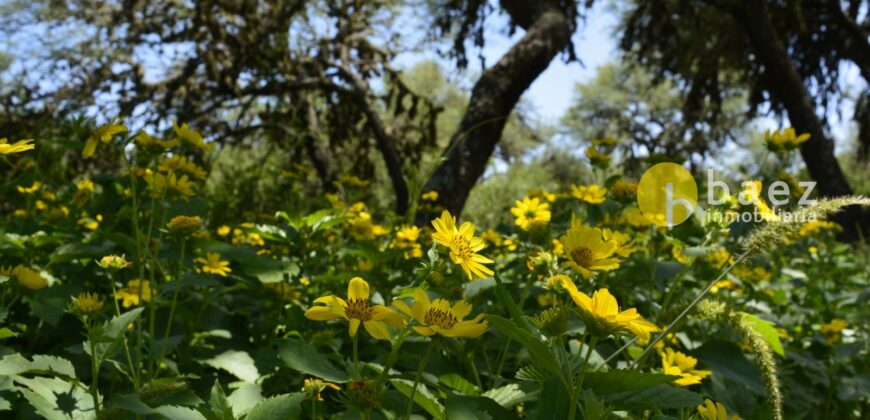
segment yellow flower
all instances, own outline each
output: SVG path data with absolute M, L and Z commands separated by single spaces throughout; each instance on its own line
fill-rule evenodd
M 653 224 L 643 213 L 639 208 L 634 207 L 624 211 L 620 219 L 620 221 L 633 227 L 638 228 L 645 227 L 649 226 Z
M 75 310 L 82 314 L 87 315 L 93 314 L 100 311 L 102 308 L 104 303 L 96 293 L 82 293 L 72 299 Z
M 826 323 L 821 326 L 820 331 L 825 337 L 828 342 L 832 344 L 840 340 L 842 331 L 847 328 L 849 324 L 846 320 L 838 318 L 833 318 L 830 322 Z
M 723 279 L 716 282 L 712 288 L 710 289 L 711 293 L 715 294 L 722 290 L 734 290 L 737 295 L 741 294 L 739 287 L 732 281 L 727 279 Z
M 198 257 L 194 261 L 204 265 L 199 269 L 205 273 L 218 275 L 224 277 L 232 271 L 229 267 L 230 263 L 227 261 L 221 260 L 221 254 L 210 252 L 206 254 L 206 258 Z
M 615 181 L 611 187 L 611 190 L 616 199 L 624 201 L 636 200 L 638 184 L 634 182 L 627 181 L 620 179 Z
M 159 162 L 158 167 L 158 171 L 169 173 L 174 172 L 188 175 L 193 178 L 204 180 L 207 178 L 207 172 L 197 164 L 189 161 L 186 157 L 175 155 Z
M 304 313 L 307 318 L 317 321 L 325 321 L 337 319 L 344 319 L 349 321 L 349 333 L 351 337 L 355 336 L 361 323 L 372 337 L 382 340 L 389 340 L 390 334 L 386 324 L 402 328 L 405 322 L 401 315 L 384 305 L 371 305 L 369 298 L 369 284 L 359 277 L 355 277 L 348 284 L 347 301 L 336 296 L 332 295 L 317 298 L 313 303 L 322 305 L 313 306 Z
M 489 246 L 497 247 L 502 245 L 503 239 L 501 235 L 495 230 L 490 228 L 482 232 L 480 238 Z
M 426 201 L 430 201 L 434 202 L 438 200 L 439 196 L 438 192 L 434 190 L 432 190 L 422 194 L 421 198 Z
M 83 191 L 94 192 L 95 190 L 95 184 L 89 179 L 81 179 L 76 185 L 78 191 Z
M 160 173 L 150 173 L 145 176 L 145 180 L 151 189 L 153 197 L 159 197 L 165 194 L 172 192 L 176 193 L 185 200 L 195 194 L 195 184 L 189 179 L 187 175 L 183 175 L 179 177 L 173 172 L 164 175 Z
M 220 236 L 227 236 L 231 231 L 230 227 L 225 225 L 221 226 L 217 229 L 217 234 Z
M 107 269 L 121 269 L 131 267 L 132 263 L 126 260 L 124 257 L 115 255 L 109 255 L 101 258 L 97 263 L 101 268 Z
M 601 167 L 606 168 L 608 165 L 611 159 L 609 155 L 600 151 L 594 147 L 590 147 L 585 150 L 585 156 L 589 159 L 592 166 Z
M 553 247 L 553 254 L 557 256 L 564 256 L 564 245 L 557 239 L 552 239 L 551 243 Z
M 636 251 L 633 241 L 629 235 L 625 233 L 617 231 L 612 231 L 606 228 L 602 230 L 602 237 L 604 241 L 612 241 L 616 243 L 617 247 L 614 253 L 625 258 L 629 257 L 632 253 Z
M 39 290 L 46 287 L 49 283 L 47 279 L 41 275 L 41 273 L 28 267 L 19 265 L 11 271 L 19 284 L 24 287 L 31 290 Z
M 532 198 L 526 197 L 521 201 L 519 200 L 515 201 L 515 207 L 511 208 L 511 212 L 515 217 L 515 224 L 523 230 L 527 231 L 544 226 L 550 221 L 551 215 L 549 208 L 549 204 L 541 202 L 539 198 Z
M 416 332 L 424 336 L 430 336 L 437 334 L 448 337 L 459 337 L 476 338 L 485 333 L 488 327 L 487 321 L 483 319 L 484 315 L 480 314 L 470 320 L 462 320 L 465 316 L 469 315 L 472 309 L 472 305 L 464 300 L 457 301 L 453 306 L 446 299 L 436 299 L 430 302 L 428 295 L 423 289 L 417 288 L 414 293 L 414 300 L 410 308 L 405 302 L 398 300 L 394 302 L 394 306 L 400 311 L 413 318 L 418 325 L 412 326 Z
M 96 128 L 91 134 L 86 141 L 82 156 L 86 158 L 93 156 L 99 141 L 108 144 L 115 135 L 126 132 L 128 129 L 123 123 L 123 119 L 117 118 L 107 123 Z
M 699 361 L 695 358 L 684 354 L 667 347 L 664 352 L 659 352 L 662 362 L 662 369 L 664 374 L 669 375 L 680 376 L 680 378 L 671 383 L 681 386 L 686 386 L 700 384 L 702 379 L 712 374 L 710 370 L 702 370 L 694 369 Z
M 683 253 L 682 247 L 677 245 L 673 245 L 671 249 L 671 253 L 674 259 L 678 262 L 682 264 L 687 265 L 691 264 L 693 262 L 693 258 Z
M 24 194 L 32 194 L 38 191 L 42 186 L 42 182 L 36 181 L 29 187 L 16 186 L 17 191 Z
M 7 142 L 7 138 L 0 138 L 0 155 L 7 155 L 17 153 L 21 153 L 35 148 L 35 144 L 32 144 L 34 140 L 30 139 L 19 140 L 15 143 L 10 144 Z
M 617 242 L 612 240 L 608 241 L 603 240 L 603 235 L 600 229 L 583 225 L 574 225 L 558 240 L 563 244 L 566 260 L 564 266 L 577 272 L 587 279 L 591 278 L 595 271 L 610 271 L 618 268 L 620 264 L 619 260 L 613 256 L 618 246 Z
M 136 142 L 137 146 L 144 147 L 149 147 L 161 149 L 170 149 L 176 147 L 180 142 L 176 139 L 164 141 L 156 138 L 143 131 L 136 135 Z
M 706 256 L 706 260 L 715 268 L 718 269 L 723 267 L 727 263 L 733 263 L 734 260 L 731 255 L 726 249 L 722 248 L 717 248 L 714 250 L 709 250 Z
M 459 264 L 470 280 L 487 278 L 495 273 L 483 264 L 494 263 L 491 259 L 477 253 L 485 247 L 484 241 L 478 237 L 474 237 L 475 226 L 469 222 L 465 222 L 457 229 L 456 224 L 456 219 L 445 209 L 440 218 L 432 220 L 432 224 L 436 231 L 431 237 L 435 242 L 448 248 L 450 257 L 454 264 Z
M 532 198 L 538 198 L 550 203 L 555 202 L 557 198 L 556 194 L 551 193 L 543 190 L 538 189 L 534 189 L 529 192 L 528 196 Z
M 646 320 L 633 308 L 620 311 L 617 301 L 606 288 L 598 289 L 591 298 L 584 293 L 579 291 L 571 279 L 561 274 L 549 278 L 549 285 L 554 288 L 561 288 L 567 291 L 580 310 L 583 320 L 590 332 L 601 337 L 605 337 L 614 334 L 632 334 L 643 340 L 649 340 L 651 332 L 661 331 L 656 325 Z
M 403 255 L 405 259 L 417 258 L 422 257 L 422 250 L 421 245 L 417 242 L 422 231 L 416 226 L 406 226 L 401 228 L 396 232 L 396 236 L 392 244 L 392 248 L 400 249 L 404 251 Z
M 304 385 L 302 390 L 309 396 L 307 397 L 314 399 L 318 401 L 322 401 L 321 392 L 327 388 L 339 391 L 342 389 L 337 385 L 317 378 L 306 378 L 304 381 Z
M 590 204 L 599 204 L 604 202 L 606 198 L 607 189 L 601 187 L 596 184 L 585 186 L 571 185 L 571 195 L 575 198 Z
M 85 214 L 77 223 L 83 226 L 84 228 L 92 231 L 98 229 L 100 223 L 103 219 L 102 215 L 98 214 L 95 218 L 91 218 Z
M 705 399 L 705 405 L 697 407 L 698 412 L 703 420 L 739 420 L 739 417 L 735 415 L 729 418 L 725 406 L 717 402 L 715 403 L 709 399 Z
M 213 149 L 214 145 L 210 143 L 206 144 L 201 134 L 189 128 L 185 122 L 179 128 L 177 122 L 173 122 L 173 128 L 178 138 L 205 152 L 209 152 Z
M 202 222 L 201 218 L 198 216 L 191 216 L 179 215 L 170 220 L 167 226 L 172 231 L 180 233 L 189 233 L 200 229 Z
M 780 221 L 780 216 L 772 209 L 768 206 L 765 200 L 761 197 L 762 187 L 761 181 L 750 181 L 744 185 L 743 191 L 740 193 L 743 201 L 753 203 L 763 220 L 769 222 Z
M 794 150 L 800 147 L 800 145 L 810 139 L 810 134 L 806 133 L 797 136 L 793 127 L 778 131 L 766 131 L 764 135 L 764 139 L 769 150 L 773 152 L 781 152 Z
M 767 281 L 771 279 L 771 273 L 761 266 L 752 268 L 741 265 L 734 268 L 732 272 L 735 276 L 744 280 L 761 281 Z
M 151 287 L 149 281 L 145 280 L 146 281 L 135 279 L 127 282 L 127 286 L 116 291 L 114 296 L 116 300 L 122 300 L 122 304 L 125 309 L 135 305 L 139 305 L 140 301 L 140 293 L 141 295 L 141 300 L 145 302 L 150 302 L 156 293 Z
M 806 237 L 820 234 L 827 231 L 836 232 L 842 232 L 842 227 L 838 224 L 834 222 L 826 221 L 810 221 L 801 226 L 799 232 L 799 236 Z
M 350 228 L 351 235 L 358 241 L 365 241 L 372 240 L 376 237 L 386 235 L 389 231 L 381 226 L 373 223 L 371 216 L 367 211 L 359 211 L 356 216 L 347 221 Z

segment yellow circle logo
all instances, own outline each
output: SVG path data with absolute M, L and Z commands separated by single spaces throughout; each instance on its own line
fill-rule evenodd
M 658 226 L 669 227 L 682 223 L 691 216 L 697 203 L 698 193 L 697 185 L 691 173 L 681 166 L 673 163 L 659 163 L 647 170 L 641 178 L 638 185 L 637 198 L 639 206 L 645 218 Z

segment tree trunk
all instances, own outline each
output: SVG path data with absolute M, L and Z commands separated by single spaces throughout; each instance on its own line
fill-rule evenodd
M 444 161 L 429 180 L 423 191 L 435 190 L 439 193 L 438 203 L 457 216 L 462 210 L 472 188 L 483 173 L 501 135 L 507 119 L 524 92 L 547 67 L 552 60 L 569 42 L 573 27 L 570 14 L 554 5 L 555 2 L 536 0 L 502 0 L 501 5 L 511 16 L 514 22 L 526 30 L 525 35 L 494 65 L 485 71 L 473 88 L 467 110 L 444 155 Z M 417 224 L 427 224 L 433 215 L 421 213 L 417 215 Z
M 764 66 L 769 91 L 779 99 L 785 107 L 792 126 L 800 133 L 809 133 L 812 137 L 802 144 L 800 151 L 810 174 L 816 182 L 819 193 L 825 197 L 838 197 L 852 194 L 852 190 L 847 181 L 834 154 L 834 142 L 825 134 L 822 122 L 815 112 L 815 106 L 800 76 L 782 43 L 778 38 L 769 19 L 767 4 L 765 0 L 743 0 L 742 9 L 735 16 L 746 32 L 757 57 Z M 844 228 L 843 239 L 854 240 L 858 238 L 858 232 L 863 226 L 860 208 L 849 208 L 834 217 Z

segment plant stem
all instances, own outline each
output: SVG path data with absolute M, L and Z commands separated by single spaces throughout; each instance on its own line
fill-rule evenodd
M 400 349 L 411 330 L 411 326 L 409 326 L 400 332 L 394 344 L 383 368 L 375 383 L 375 390 L 386 379 L 389 371 L 396 362 L 399 349 Z
M 98 392 L 98 386 L 99 366 L 97 361 L 96 348 L 93 334 L 91 333 L 92 327 L 88 321 L 87 326 L 90 345 L 91 361 L 91 365 L 92 383 L 90 389 L 91 396 L 92 396 L 95 413 L 99 418 L 100 408 Z
M 594 349 L 597 344 L 598 338 L 593 335 L 590 340 L 590 342 L 587 346 L 587 350 L 585 355 L 581 373 L 575 387 L 572 391 L 571 406 L 569 409 L 569 420 L 573 420 L 575 418 L 577 405 L 579 400 L 580 393 L 582 392 L 582 387 L 588 367 L 589 360 Z M 573 377 L 573 371 L 570 375 Z
M 359 377 L 360 373 L 358 363 L 358 333 L 352 337 L 353 348 L 353 352 L 352 356 L 353 358 L 354 376 Z
M 435 342 L 436 341 L 432 340 L 427 348 L 426 352 L 423 357 L 418 368 L 415 379 L 409 398 L 409 400 L 404 418 L 409 420 L 413 407 L 414 403 L 414 399 L 416 392 L 417 387 L 421 379 L 423 372 L 428 361 L 435 346 Z
M 169 316 L 167 322 L 162 342 L 160 348 L 159 356 L 157 360 L 157 366 L 155 374 L 159 372 L 163 358 L 165 349 L 171 328 L 176 308 L 178 295 L 181 287 L 176 284 L 176 287 L 173 293 Z M 182 239 L 180 248 L 179 267 L 175 277 L 175 282 L 180 281 L 181 277 L 181 273 L 183 270 L 183 264 L 185 253 L 186 240 Z

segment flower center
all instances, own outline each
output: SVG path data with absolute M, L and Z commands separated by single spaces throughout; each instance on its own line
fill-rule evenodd
M 579 247 L 579 248 L 572 250 L 570 254 L 571 259 L 578 265 L 582 267 L 590 267 L 594 261 L 594 256 L 592 250 L 586 247 Z
M 445 311 L 435 308 L 430 308 L 426 313 L 424 317 L 425 323 L 429 325 L 435 325 L 445 329 L 450 329 L 458 322 L 457 318 L 449 311 Z
M 525 217 L 531 219 L 533 219 L 537 217 L 536 211 L 532 210 L 527 210 L 525 213 Z
M 370 307 L 368 299 L 349 299 L 347 307 L 345 309 L 346 316 L 351 319 L 357 319 L 361 321 L 367 321 L 371 319 L 373 311 L 373 308 Z
M 464 237 L 457 235 L 452 239 L 451 254 L 452 254 L 460 259 L 465 260 L 471 257 L 474 253 L 471 247 L 471 243 Z

